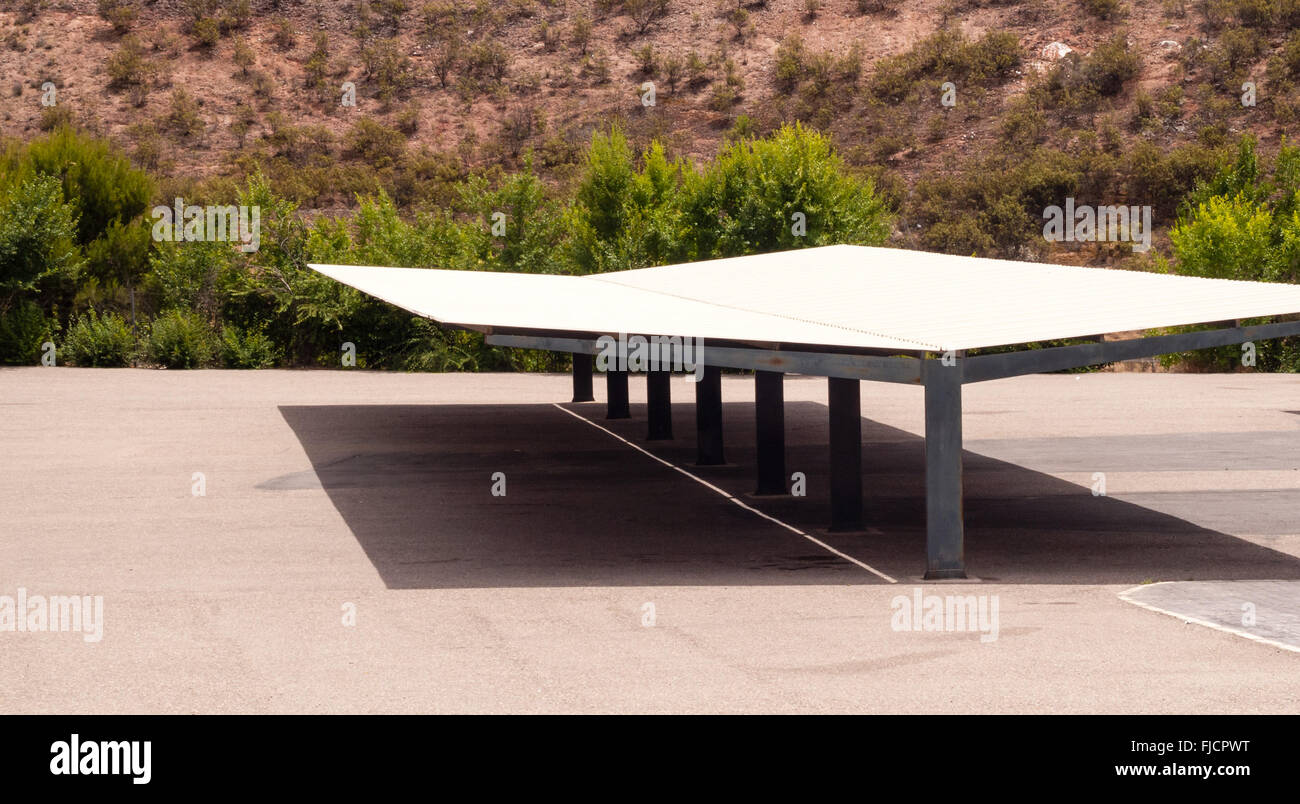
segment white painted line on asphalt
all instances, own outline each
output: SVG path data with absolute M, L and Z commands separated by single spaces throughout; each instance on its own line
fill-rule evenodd
M 1148 610 L 1180 619 L 1187 623 L 1194 623 L 1202 626 L 1232 634 L 1275 647 L 1294 652 L 1300 652 L 1300 647 L 1295 646 L 1257 635 L 1244 630 L 1205 620 L 1155 606 L 1129 597 L 1130 594 L 1144 588 L 1176 582 L 1160 582 L 1153 584 L 1147 584 L 1136 586 L 1118 594 L 1120 599 Z
M 654 454 L 603 426 L 564 407 L 557 403 L 551 403 L 558 409 L 596 428 L 658 462 L 682 474 L 709 489 L 745 510 L 774 523 L 802 537 L 835 555 L 852 563 L 890 583 L 897 583 L 897 580 L 861 561 L 833 547 L 805 532 L 779 519 L 752 507 L 729 493 L 681 467 Z

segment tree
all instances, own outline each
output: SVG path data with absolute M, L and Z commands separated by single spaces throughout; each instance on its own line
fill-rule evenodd
M 232 58 L 235 64 L 241 69 L 241 73 L 247 77 L 249 68 L 253 66 L 255 62 L 255 56 L 245 36 L 235 39 Z
M 1171 233 L 1180 273 L 1206 277 L 1245 280 L 1272 279 L 1276 272 L 1271 234 L 1275 224 L 1271 212 L 1240 193 L 1233 196 L 1214 196 L 1196 206 L 1188 218 L 1178 223 Z
M 693 239 L 691 251 L 695 260 L 842 243 L 877 246 L 888 238 L 892 220 L 885 201 L 876 193 L 873 182 L 849 176 L 826 136 L 798 125 L 786 126 L 766 139 L 746 139 L 728 144 L 702 172 L 686 174 L 684 209 Z
M 644 34 L 651 24 L 667 13 L 669 6 L 669 0 L 624 0 L 624 9 L 632 19 L 635 25 L 637 34 Z
M 36 174 L 0 192 L 0 315 L 7 310 L 20 292 L 36 291 L 39 281 L 55 274 L 75 275 L 81 264 L 81 256 L 76 244 L 77 216 L 75 209 L 65 202 L 59 181 L 55 176 Z
M 111 148 L 108 143 L 64 127 L 43 138 L 31 142 L 20 158 L 19 174 L 25 176 L 41 174 L 54 177 L 61 182 L 63 197 L 78 210 L 77 240 L 84 246 L 104 233 L 114 222 L 125 223 L 143 214 L 154 194 L 154 182 L 147 173 L 132 167 L 128 159 Z

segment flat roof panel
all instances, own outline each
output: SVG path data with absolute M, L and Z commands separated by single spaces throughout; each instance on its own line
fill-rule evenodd
M 868 350 L 927 351 L 962 350 L 1257 317 L 1300 313 L 1300 286 L 944 255 L 896 249 L 841 245 L 681 264 L 578 277 L 569 276 L 329 265 L 310 266 L 344 283 L 417 314 L 450 324 L 556 332 L 639 333 L 776 344 L 804 344 Z

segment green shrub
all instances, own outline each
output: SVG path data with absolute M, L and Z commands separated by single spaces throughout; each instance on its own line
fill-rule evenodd
M 1213 178 L 1224 164 L 1225 156 L 1224 151 L 1196 144 L 1186 144 L 1167 149 L 1150 142 L 1140 142 L 1125 155 L 1122 170 L 1129 197 L 1152 205 L 1157 219 L 1171 216 L 1184 196 L 1199 183 Z
M 683 188 L 683 202 L 689 251 L 696 260 L 839 243 L 880 245 L 890 233 L 892 215 L 870 181 L 850 176 L 825 135 L 797 125 L 783 127 L 769 137 L 730 143 L 701 172 L 687 171 Z M 805 230 L 802 235 L 794 232 L 794 213 L 802 214 Z
M 272 40 L 277 49 L 284 51 L 292 50 L 296 44 L 297 33 L 294 24 L 288 18 L 281 16 L 273 19 L 271 24 L 274 31 Z
M 797 32 L 787 35 L 778 47 L 775 55 L 774 72 L 774 78 L 776 85 L 779 90 L 787 93 L 793 91 L 804 77 L 806 50 L 801 36 Z
M 198 102 L 182 88 L 176 88 L 171 95 L 170 106 L 164 119 L 167 127 L 182 137 L 189 138 L 201 134 L 205 128 L 203 120 L 199 112 Z
M 255 64 L 256 59 L 246 37 L 239 37 L 234 42 L 232 54 L 232 60 L 240 69 L 242 74 L 247 76 L 250 68 Z
M 1088 85 L 1099 94 L 1105 96 L 1117 95 L 1122 89 L 1125 83 L 1138 75 L 1140 67 L 1140 57 L 1130 49 L 1125 35 L 1121 34 L 1098 46 L 1084 61 L 1083 73 Z
M 1124 11 L 1119 0 L 1084 0 L 1083 5 L 1088 12 L 1099 19 L 1109 21 L 1117 19 L 1122 16 Z
M 1223 33 L 1214 47 L 1206 55 L 1206 62 L 1212 77 L 1215 81 L 1234 80 L 1244 77 L 1249 67 L 1263 54 L 1266 44 L 1265 40 L 1257 32 L 1244 28 L 1234 28 Z
M 1082 109 L 1092 106 L 1102 97 L 1111 97 L 1119 94 L 1127 82 L 1136 77 L 1140 71 L 1141 61 L 1137 53 L 1128 47 L 1126 34 L 1122 32 L 1100 45 L 1085 57 L 1073 51 L 1058 62 L 1034 90 L 1053 107 L 1066 111 Z
M 1269 236 L 1274 224 L 1270 212 L 1241 195 L 1232 197 L 1214 196 L 1194 209 L 1189 219 L 1181 222 L 1170 233 L 1177 257 L 1180 273 L 1206 277 L 1251 280 L 1273 278 L 1272 250 Z
M 153 68 L 146 58 L 144 48 L 135 36 L 129 35 L 123 37 L 117 50 L 106 59 L 104 66 L 109 79 L 109 88 L 122 89 L 147 84 Z
M 1288 77 L 1292 79 L 1300 79 L 1300 29 L 1291 34 L 1285 42 L 1279 53 L 1278 59 L 1284 73 Z
M 73 127 L 76 123 L 75 113 L 66 105 L 61 104 L 51 107 L 43 107 L 38 124 L 39 129 L 44 132 L 49 132 L 62 127 Z
M 56 322 L 46 316 L 38 305 L 28 299 L 20 299 L 0 316 L 0 362 L 21 365 L 34 365 L 39 361 L 43 343 L 53 340 Z
M 97 314 L 93 309 L 87 313 L 76 318 L 69 328 L 61 352 L 70 364 L 82 367 L 121 367 L 130 365 L 135 351 L 135 342 L 129 326 L 122 317 L 114 313 Z
M 1272 26 L 1277 13 L 1273 0 L 1235 0 L 1233 4 L 1235 15 L 1242 26 L 1251 28 L 1266 29 Z
M 243 330 L 230 324 L 222 329 L 221 337 L 220 354 L 222 362 L 226 367 L 236 369 L 260 369 L 274 366 L 278 361 L 277 350 L 273 341 L 261 330 Z
M 669 0 L 622 0 L 623 11 L 632 18 L 633 26 L 638 34 L 644 34 L 653 22 L 667 14 L 669 7 Z
M 151 325 L 146 352 L 151 361 L 171 369 L 186 369 L 203 367 L 212 360 L 214 349 L 212 332 L 205 321 L 194 311 L 172 309 L 156 318 Z
M 204 311 L 214 316 L 219 303 L 216 290 L 219 280 L 228 271 L 234 252 L 230 243 L 211 240 L 188 242 L 158 242 L 149 257 L 150 265 L 146 280 L 147 290 L 157 302 L 157 309 L 179 308 Z
M 415 82 L 414 70 L 409 59 L 400 47 L 397 40 L 378 40 L 361 48 L 360 56 L 366 73 L 366 79 L 377 87 L 378 97 L 386 103 L 392 100 L 393 96 L 405 93 Z
M 345 141 L 346 155 L 363 161 L 376 168 L 390 167 L 400 161 L 406 151 L 406 138 L 401 131 L 388 127 L 368 117 L 364 117 L 358 121 L 347 135 Z
M 8 188 L 0 187 L 0 307 L 20 292 L 36 290 L 43 278 L 61 275 L 73 278 L 81 265 L 81 255 L 75 243 L 77 220 L 75 206 L 65 203 L 58 179 L 52 176 L 38 174 Z
M 906 217 L 918 227 L 914 235 L 919 246 L 925 250 L 954 254 L 1024 259 L 1037 257 L 1045 245 L 1042 235 L 1044 208 L 1070 196 L 1077 196 L 1090 182 L 1089 165 L 1058 151 L 1038 149 L 1025 154 L 994 156 L 969 166 L 967 170 L 953 175 L 935 175 L 918 181 L 907 204 Z
M 191 31 L 199 48 L 210 50 L 218 43 L 221 33 L 221 28 L 219 23 L 216 19 L 204 17 L 194 22 Z
M 304 65 L 305 80 L 308 87 L 321 91 L 326 88 L 326 79 L 329 73 L 330 40 L 327 31 L 318 31 L 313 36 L 313 49 L 310 53 Z
M 470 48 L 466 56 L 466 69 L 471 76 L 483 82 L 494 83 L 499 83 L 504 79 L 509 68 L 510 60 L 509 54 L 505 47 L 495 40 L 485 40 L 477 43 Z
M 1022 60 L 1018 36 L 1009 31 L 990 31 L 978 40 L 969 40 L 959 30 L 941 30 L 918 43 L 908 52 L 880 60 L 871 83 L 872 92 L 882 99 L 895 100 L 905 97 L 923 82 L 927 87 L 943 81 L 963 82 L 981 85 L 1004 81 Z
M 84 245 L 96 239 L 115 222 L 126 222 L 144 212 L 153 194 L 155 186 L 152 178 L 146 173 L 133 167 L 128 159 L 107 142 L 63 127 L 48 136 L 32 141 L 21 157 L 20 172 L 26 175 L 38 173 L 61 178 L 64 198 L 80 212 L 76 230 L 78 241 Z
M 97 9 L 101 18 L 110 23 L 115 33 L 120 35 L 128 32 L 134 23 L 138 15 L 138 10 L 135 5 L 125 0 L 99 0 Z

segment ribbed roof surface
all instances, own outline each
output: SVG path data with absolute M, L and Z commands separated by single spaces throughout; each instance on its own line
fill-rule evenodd
M 1222 280 L 956 256 L 862 246 L 832 246 L 579 277 L 419 269 L 321 265 L 311 267 L 346 284 L 415 313 L 449 324 L 559 332 L 659 334 L 761 343 L 787 343 L 890 350 L 959 350 L 1300 312 L 1300 285 Z

